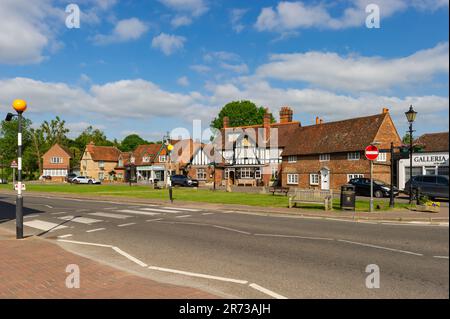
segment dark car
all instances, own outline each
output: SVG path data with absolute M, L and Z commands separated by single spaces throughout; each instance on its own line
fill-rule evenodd
M 427 196 L 431 199 L 438 198 L 436 197 L 449 199 L 449 177 L 444 175 L 420 175 L 412 177 L 412 186 L 413 194 L 416 194 L 418 187 L 420 194 Z M 404 193 L 409 194 L 411 179 L 405 185 Z
M 358 196 L 370 196 L 371 179 L 367 178 L 357 178 L 349 180 L 349 184 L 356 186 L 355 187 L 355 194 Z M 375 180 L 373 182 L 373 196 L 377 198 L 388 197 L 390 196 L 390 186 L 381 181 Z M 394 196 L 397 196 L 399 193 L 398 188 L 394 186 L 393 189 Z
M 171 175 L 171 180 L 172 186 L 194 187 L 198 187 L 199 183 L 198 180 L 193 179 L 188 176 L 182 175 L 173 175 L 172 177 Z
M 66 177 L 66 181 L 69 183 L 72 183 L 72 181 L 76 176 L 77 178 L 77 174 L 70 173 L 72 174 L 68 174 Z

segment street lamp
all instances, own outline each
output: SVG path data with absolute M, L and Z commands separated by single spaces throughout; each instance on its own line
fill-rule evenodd
M 216 164 L 215 159 L 213 162 L 209 163 L 210 168 L 213 168 L 213 191 L 216 191 Z
M 165 138 L 165 142 L 164 144 L 167 152 L 168 160 L 169 167 L 168 172 L 167 182 L 169 187 L 169 198 L 171 202 L 172 204 L 173 202 L 173 194 L 171 178 L 172 173 L 171 160 L 171 153 L 174 148 L 175 147 L 171 144 L 170 143 L 170 137 L 169 132 Z
M 413 157 L 412 159 L 413 153 L 413 122 L 414 122 L 416 118 L 417 112 L 415 111 L 414 110 L 412 105 L 410 105 L 410 109 L 406 112 L 405 113 L 407 119 L 409 123 L 410 146 L 409 148 L 410 168 L 410 173 L 409 194 L 409 204 L 412 204 L 413 195 L 412 188 L 412 175 Z
M 19 99 L 15 99 L 12 104 L 13 109 L 17 112 L 17 116 L 12 113 L 8 113 L 4 121 L 11 121 L 13 117 L 18 116 L 18 176 L 17 186 L 16 209 L 16 239 L 23 239 L 23 207 L 22 184 L 22 113 L 27 109 L 27 105 L 26 101 Z

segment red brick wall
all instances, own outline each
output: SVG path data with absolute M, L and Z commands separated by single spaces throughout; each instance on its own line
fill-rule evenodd
M 69 170 L 70 168 L 70 158 L 67 154 L 66 152 L 56 145 L 55 144 L 52 148 L 43 155 L 43 169 L 65 169 Z M 59 164 L 55 164 L 51 163 L 51 158 L 53 157 L 59 157 L 63 158 L 63 163 Z
M 206 173 L 206 180 L 199 180 L 201 184 L 202 183 L 212 183 L 214 179 L 214 168 L 211 168 L 207 166 L 192 166 L 189 171 L 187 175 L 194 179 L 198 179 L 197 176 L 197 170 L 200 168 L 205 169 Z M 215 177 L 216 185 L 220 185 L 221 182 L 223 178 L 223 169 L 219 168 L 216 168 L 215 175 Z

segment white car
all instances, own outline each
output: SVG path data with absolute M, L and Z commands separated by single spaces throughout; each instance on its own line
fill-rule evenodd
M 72 179 L 72 183 L 79 184 L 100 184 L 100 182 L 95 180 L 94 178 L 83 176 L 78 176 Z

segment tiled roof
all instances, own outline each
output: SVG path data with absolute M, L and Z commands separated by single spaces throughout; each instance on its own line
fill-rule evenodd
M 70 159 L 71 157 L 71 153 L 69 149 L 68 148 L 57 143 L 55 143 L 42 157 L 46 155 L 47 153 L 54 152 L 56 148 L 58 148 L 62 150 Z
M 416 140 L 416 143 L 424 146 L 424 150 L 422 151 L 429 152 L 442 152 L 449 151 L 449 132 L 443 132 L 439 133 L 428 133 L 421 136 Z
M 116 147 L 112 146 L 97 146 L 91 143 L 87 145 L 86 149 L 90 154 L 92 158 L 94 161 L 98 161 L 117 162 L 119 156 L 121 152 Z
M 384 120 L 388 116 L 388 112 L 376 115 L 350 119 L 301 127 L 297 127 L 289 136 L 282 156 L 297 155 L 320 154 L 330 153 L 358 151 L 364 150 L 366 146 L 373 142 Z
M 135 159 L 134 165 L 138 165 L 151 165 L 149 164 L 155 161 L 155 156 L 157 156 L 162 147 L 162 144 L 147 144 L 145 145 L 140 145 L 133 151 L 133 155 Z M 149 157 L 149 162 L 144 163 L 143 161 L 143 157 Z

